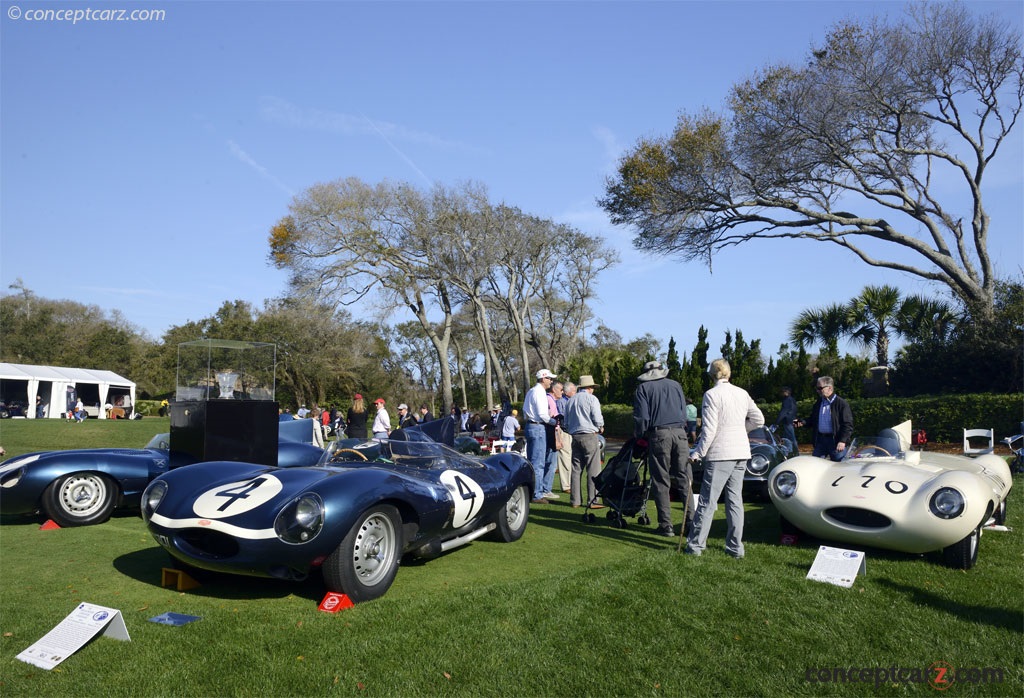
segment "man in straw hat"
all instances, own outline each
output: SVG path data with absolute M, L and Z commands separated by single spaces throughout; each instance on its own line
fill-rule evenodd
M 571 504 L 575 508 L 583 504 L 581 476 L 584 467 L 588 475 L 588 501 L 592 509 L 603 508 L 596 500 L 596 490 L 594 479 L 601 471 L 601 445 L 599 435 L 603 432 L 604 422 L 600 402 L 593 394 L 596 385 L 591 375 L 582 375 L 578 381 L 576 394 L 569 399 L 565 407 L 565 431 L 572 435 L 572 453 L 570 487 Z

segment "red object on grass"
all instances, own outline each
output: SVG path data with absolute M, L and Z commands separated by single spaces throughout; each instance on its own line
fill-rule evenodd
M 335 613 L 341 610 L 353 607 L 354 603 L 346 594 L 334 592 L 328 592 L 321 602 L 318 608 L 319 610 L 331 613 Z
M 45 523 L 40 526 L 39 530 L 53 530 L 62 528 L 52 519 L 48 519 Z

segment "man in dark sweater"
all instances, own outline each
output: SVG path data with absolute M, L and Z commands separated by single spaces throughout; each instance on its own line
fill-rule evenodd
M 689 463 L 689 445 L 686 432 L 686 402 L 681 385 L 668 377 L 668 370 L 660 361 L 649 361 L 644 366 L 644 372 L 638 378 L 633 411 L 635 438 L 647 440 L 648 446 L 648 464 L 650 472 L 652 495 L 656 506 L 658 520 L 657 535 L 676 537 L 671 518 L 670 503 L 670 492 L 673 482 L 677 483 L 678 493 L 685 503 L 684 530 L 688 532 L 692 525 L 692 469 Z

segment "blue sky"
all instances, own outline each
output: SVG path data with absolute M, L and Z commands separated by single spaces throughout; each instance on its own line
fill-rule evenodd
M 209 316 L 226 300 L 244 299 L 257 305 L 284 292 L 286 275 L 266 265 L 267 233 L 295 195 L 314 183 L 352 176 L 373 184 L 387 178 L 423 187 L 473 180 L 487 184 L 491 197 L 603 237 L 622 254 L 623 263 L 602 277 L 594 310 L 604 323 L 628 339 L 649 333 L 688 352 L 702 323 L 715 353 L 730 328 L 774 355 L 792 320 L 804 308 L 849 300 L 867 284 L 892 283 L 909 293 L 940 292 L 914 277 L 869 268 L 837 250 L 809 242 L 754 243 L 716 257 L 712 274 L 705 266 L 633 252 L 630 229 L 613 227 L 595 203 L 619 156 L 641 137 L 667 134 L 680 111 L 721 108 L 731 85 L 771 62 L 800 62 L 831 25 L 846 16 L 899 15 L 903 4 L 859 2 L 207 2 L 67 3 L 2 1 L 0 40 L 0 293 L 20 278 L 35 294 L 116 309 L 155 339 L 172 326 Z M 1022 192 L 1024 149 L 1019 130 L 991 173 L 986 197 L 993 220 L 990 246 L 1004 275 L 1020 275 L 1024 259 Z M 118 8 L 164 10 L 163 21 L 27 21 L 28 10 Z M 1022 2 L 971 3 L 1022 24 Z

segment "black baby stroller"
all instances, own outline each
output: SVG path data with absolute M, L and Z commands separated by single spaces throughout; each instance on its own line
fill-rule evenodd
M 616 455 L 611 458 L 600 473 L 595 478 L 596 493 L 591 493 L 590 506 L 595 505 L 599 496 L 605 505 L 611 509 L 606 516 L 616 528 L 623 528 L 627 527 L 626 517 L 637 516 L 638 525 L 650 525 L 650 520 L 646 512 L 651 483 L 649 476 L 647 444 L 644 440 L 630 439 L 623 446 Z M 596 519 L 593 513 L 588 512 L 584 517 L 584 523 L 593 523 Z

